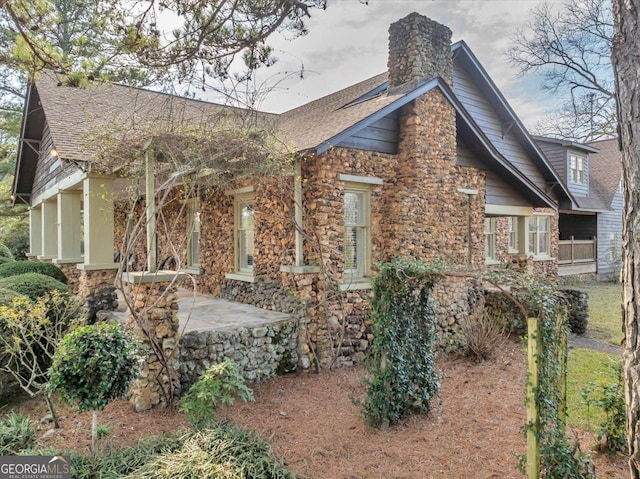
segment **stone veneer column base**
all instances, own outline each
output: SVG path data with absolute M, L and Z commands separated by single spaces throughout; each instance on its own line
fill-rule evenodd
M 84 309 L 85 320 L 89 323 L 95 322 L 98 311 L 109 311 L 117 309 L 118 303 L 115 285 L 114 286 L 117 269 L 98 269 L 94 270 L 86 269 L 78 269 L 78 277 L 77 294 Z
M 137 412 L 148 410 L 160 404 L 167 405 L 170 398 L 179 397 L 181 390 L 179 371 L 179 330 L 177 281 L 171 282 L 179 273 L 161 272 L 159 274 L 147 273 L 129 273 L 123 276 L 123 280 L 127 287 L 127 291 L 133 310 L 127 310 L 127 328 L 132 330 L 137 338 L 144 346 L 145 362 L 142 368 L 140 377 L 135 381 L 131 391 L 131 400 Z

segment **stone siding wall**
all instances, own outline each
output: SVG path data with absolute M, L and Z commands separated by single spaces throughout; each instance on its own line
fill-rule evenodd
M 453 61 L 451 53 L 451 43 L 452 33 L 449 28 L 417 13 L 413 13 L 393 24 L 389 27 L 389 57 L 388 61 L 389 81 L 392 87 L 402 85 L 408 82 L 418 82 L 432 77 L 441 76 L 450 84 L 452 83 L 452 69 Z
M 117 270 L 113 269 L 107 270 L 78 270 L 79 274 L 77 295 L 81 304 L 83 304 L 85 320 L 90 324 L 96 321 L 97 313 L 101 311 L 110 311 L 118 309 L 118 300 L 114 284 Z
M 77 268 L 77 263 L 55 263 L 55 265 L 61 269 L 67 278 L 67 285 L 74 294 L 78 294 L 80 285 L 80 272 Z
M 135 380 L 131 390 L 131 399 L 136 411 L 145 411 L 159 404 L 166 404 L 169 397 L 180 396 L 181 392 L 179 374 L 179 349 L 178 344 L 179 324 L 176 286 L 165 282 L 140 283 L 127 284 L 128 293 L 133 301 L 133 311 L 127 310 L 127 327 L 134 331 L 136 338 L 144 345 L 145 362 L 139 378 Z
M 180 378 L 182 391 L 186 391 L 210 366 L 228 359 L 235 362 L 244 378 L 250 382 L 262 380 L 277 374 L 282 374 L 296 369 L 298 362 L 297 342 L 298 329 L 296 320 L 289 320 L 260 327 L 250 328 L 241 328 L 230 331 L 211 331 L 205 332 L 195 331 L 187 333 L 180 338 Z
M 457 351 L 465 344 L 461 329 L 461 324 L 466 321 L 477 319 L 484 313 L 484 290 L 475 280 L 464 278 L 448 277 L 434 284 L 433 296 L 437 321 L 436 330 L 437 337 L 435 343 L 436 348 L 447 353 Z

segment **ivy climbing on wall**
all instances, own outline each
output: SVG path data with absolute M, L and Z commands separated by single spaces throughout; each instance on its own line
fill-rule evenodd
M 432 297 L 433 285 L 440 275 L 438 268 L 408 259 L 395 259 L 391 262 L 378 264 L 379 272 L 373 282 L 373 335 L 372 360 L 369 367 L 370 378 L 364 380 L 367 390 L 367 397 L 361 403 L 362 413 L 367 423 L 375 427 L 384 427 L 413 412 L 429 413 L 431 400 L 440 393 L 440 376 L 435 367 L 434 343 L 436 327 L 436 321 Z

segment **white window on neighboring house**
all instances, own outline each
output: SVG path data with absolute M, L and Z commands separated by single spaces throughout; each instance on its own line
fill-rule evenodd
M 585 184 L 585 157 L 577 155 L 571 154 L 570 157 L 571 181 L 577 184 Z
M 201 216 L 199 200 L 193 199 L 187 203 L 187 232 L 188 236 L 187 241 L 187 268 L 199 269 L 200 265 L 200 214 Z
M 345 229 L 344 244 L 344 267 L 345 279 L 352 277 L 360 278 L 368 276 L 370 271 L 370 190 L 367 184 L 345 183 L 344 196 L 344 225 Z
M 528 218 L 528 244 L 527 249 L 528 253 L 537 256 L 543 256 L 548 257 L 550 254 L 550 216 L 533 216 Z
M 485 218 L 484 223 L 485 249 L 485 261 L 496 261 L 496 218 L 490 217 L 492 218 Z
M 235 272 L 249 274 L 253 272 L 254 264 L 254 207 L 253 192 L 236 194 L 235 199 Z
M 508 232 L 509 238 L 508 247 L 509 253 L 519 253 L 518 236 L 518 217 L 508 217 Z

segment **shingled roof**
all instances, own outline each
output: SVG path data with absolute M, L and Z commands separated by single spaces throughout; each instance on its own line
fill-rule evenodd
M 123 141 L 150 131 L 174 131 L 184 127 L 213 126 L 223 121 L 245 122 L 258 121 L 263 127 L 272 124 L 277 116 L 269 113 L 257 113 L 244 109 L 115 84 L 95 84 L 85 88 L 64 87 L 53 72 L 43 72 L 37 80 L 36 89 L 59 157 L 70 160 L 87 161 L 96 159 L 97 147 L 95 139 L 106 133 Z
M 622 176 L 622 158 L 621 153 L 618 148 L 618 138 L 596 141 L 588 143 L 588 145 L 598 150 L 598 152 L 589 154 L 590 186 L 592 190 L 603 202 L 607 208 L 611 208 L 611 203 L 620 183 Z

